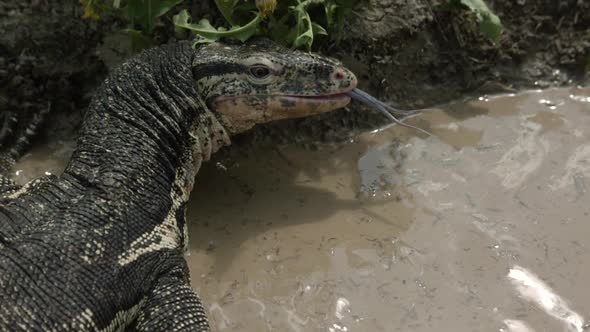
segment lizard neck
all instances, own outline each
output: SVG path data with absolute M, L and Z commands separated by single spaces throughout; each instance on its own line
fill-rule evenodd
M 148 204 L 158 196 L 171 196 L 175 205 L 186 202 L 193 185 L 194 177 L 202 161 L 208 159 L 213 152 L 230 141 L 226 132 L 206 106 L 195 89 L 190 65 L 195 55 L 189 43 L 179 43 L 146 51 L 124 64 L 107 79 L 94 98 L 85 117 L 77 147 L 64 173 L 75 178 L 85 186 L 105 193 L 106 197 L 123 201 L 128 200 Z

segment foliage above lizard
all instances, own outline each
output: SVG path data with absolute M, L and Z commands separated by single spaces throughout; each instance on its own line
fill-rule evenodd
M 261 0 L 241 2 L 237 0 L 215 0 L 216 5 L 231 28 L 227 29 L 223 27 L 215 28 L 206 20 L 200 20 L 197 24 L 189 23 L 191 17 L 185 9 L 173 19 L 176 26 L 193 31 L 199 38 L 199 42 L 209 42 L 226 37 L 238 39 L 244 41 L 256 34 L 266 35 L 275 41 L 283 45 L 310 50 L 316 35 L 327 35 L 329 30 L 337 38 L 341 32 L 345 17 L 351 13 L 354 1 L 350 0 L 285 0 L 281 1 L 273 0 Z
M 353 7 L 360 1 L 344 0 L 214 0 L 215 5 L 227 23 L 217 27 L 206 19 L 193 20 L 187 10 L 183 10 L 174 16 L 173 23 L 180 30 L 188 30 L 196 34 L 198 43 L 208 43 L 224 38 L 236 39 L 243 42 L 255 35 L 264 35 L 285 46 L 309 50 L 318 35 L 328 35 L 337 41 L 341 38 L 345 21 L 353 12 Z M 84 7 L 83 17 L 89 19 L 97 19 L 105 12 L 117 12 L 130 24 L 125 31 L 131 36 L 135 50 L 150 46 L 151 36 L 158 19 L 176 6 L 187 1 L 179 0 L 80 0 Z M 499 40 L 502 29 L 501 21 L 489 8 L 483 0 L 444 0 L 441 5 L 453 10 L 466 9 L 473 13 L 483 35 L 495 42 Z
M 174 16 L 173 21 L 176 27 L 194 32 L 198 38 L 198 42 L 210 42 L 225 38 L 231 38 L 244 41 L 255 35 L 264 35 L 285 46 L 290 46 L 307 50 L 311 49 L 315 36 L 331 34 L 336 40 L 340 37 L 345 18 L 352 13 L 353 0 L 250 0 L 243 1 L 234 0 L 214 0 L 216 6 L 227 23 L 227 26 L 214 27 L 208 20 L 192 21 L 189 12 L 184 9 Z M 97 20 L 105 13 L 115 13 L 124 18 L 130 24 L 125 31 L 131 36 L 135 50 L 150 46 L 150 38 L 159 17 L 167 13 L 174 7 L 184 2 L 183 0 L 111 0 L 94 0 L 79 0 L 83 7 L 83 18 Z

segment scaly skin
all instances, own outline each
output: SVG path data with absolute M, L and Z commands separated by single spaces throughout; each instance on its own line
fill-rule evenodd
M 32 112 L 26 112 L 19 114 L 12 110 L 4 109 L 0 105 L 0 174 L 6 172 L 13 164 L 21 156 L 29 145 L 32 138 L 42 123 L 46 114 L 50 111 L 50 107 Z
M 85 117 L 75 152 L 63 174 L 35 180 L 16 191 L 5 193 L 0 199 L 0 331 L 209 331 L 204 309 L 198 297 L 190 287 L 188 269 L 182 253 L 187 241 L 185 208 L 199 165 L 223 145 L 230 144 L 229 136 L 242 131 L 257 123 L 327 111 L 346 105 L 350 100 L 341 94 L 356 86 L 355 76 L 337 62 L 308 54 L 279 48 L 264 40 L 242 45 L 213 44 L 193 49 L 187 41 L 149 50 L 124 64 L 107 79 L 97 92 Z

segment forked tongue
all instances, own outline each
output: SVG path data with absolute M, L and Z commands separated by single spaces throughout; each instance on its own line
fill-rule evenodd
M 388 118 L 401 126 L 413 129 L 428 135 L 428 136 L 432 136 L 432 134 L 425 130 L 405 123 L 395 117 L 394 114 L 400 114 L 409 115 L 417 112 L 415 111 L 409 111 L 399 110 L 392 107 L 377 99 L 365 92 L 357 88 L 356 88 L 346 94 L 353 99 L 361 102 L 375 110 L 379 111 L 383 114 Z

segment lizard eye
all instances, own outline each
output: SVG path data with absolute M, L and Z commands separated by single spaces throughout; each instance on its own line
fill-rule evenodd
M 259 64 L 255 65 L 254 65 L 249 68 L 249 71 L 252 76 L 257 79 L 262 79 L 266 78 L 271 75 L 271 70 L 267 66 Z

